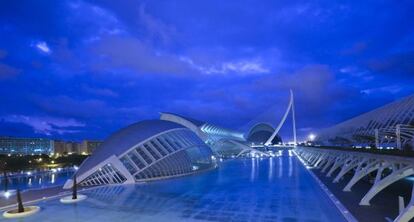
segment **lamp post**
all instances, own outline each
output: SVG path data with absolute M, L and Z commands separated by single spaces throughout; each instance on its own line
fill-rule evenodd
M 4 192 L 5 194 L 8 190 L 8 182 L 7 173 L 5 169 L 3 170 L 4 180 Z
M 73 180 L 72 193 L 72 199 L 75 200 L 77 199 L 77 183 L 76 178 L 76 174 L 75 172 Z

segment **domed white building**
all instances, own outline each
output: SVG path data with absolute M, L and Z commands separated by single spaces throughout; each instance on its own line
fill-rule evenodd
M 98 149 L 88 158 L 84 161 L 76 173 L 78 183 L 82 186 L 92 186 L 108 184 L 125 184 L 180 176 L 214 168 L 216 164 L 211 150 L 194 132 L 182 125 L 173 122 L 162 120 L 146 120 L 128 126 L 116 132 L 106 139 Z M 65 183 L 64 188 L 71 188 L 73 181 L 69 180 Z

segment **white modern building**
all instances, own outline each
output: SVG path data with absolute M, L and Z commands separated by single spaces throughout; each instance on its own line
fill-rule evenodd
M 281 138 L 277 134 L 284 122 L 289 111 L 293 109 L 293 93 L 286 113 L 276 131 L 270 124 L 262 123 L 257 124 L 246 133 L 228 129 L 219 126 L 180 115 L 171 113 L 161 113 L 160 120 L 146 120 L 128 126 L 116 132 L 107 138 L 81 165 L 76 173 L 77 183 L 83 186 L 93 186 L 109 184 L 125 184 L 175 177 L 212 169 L 216 167 L 216 157 L 238 157 L 243 155 L 266 156 L 272 155 L 254 148 L 250 145 L 255 142 L 267 145 L 280 142 Z M 71 179 L 65 183 L 64 188 L 70 188 L 73 183 Z
M 399 149 L 413 149 L 414 143 L 414 95 L 412 95 L 371 111 L 326 129 L 318 133 L 315 142 L 322 145 L 347 146 L 355 146 L 364 147 L 368 146 L 382 148 L 391 147 Z
M 103 142 L 101 146 L 88 158 L 83 162 L 76 174 L 78 184 L 85 186 L 92 186 L 108 184 L 124 184 L 180 176 L 214 168 L 216 164 L 211 150 L 197 135 L 187 128 L 183 126 L 169 121 L 159 120 L 146 120 L 128 126 L 116 132 Z M 72 180 L 68 180 L 63 188 L 68 188 L 72 186 Z

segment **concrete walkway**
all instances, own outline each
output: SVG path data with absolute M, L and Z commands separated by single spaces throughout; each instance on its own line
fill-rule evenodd
M 353 187 L 351 192 L 343 192 L 342 189 L 346 186 L 347 182 L 351 179 L 351 175 L 345 175 L 344 178 L 337 183 L 332 183 L 333 177 L 327 177 L 318 170 L 312 169 L 315 174 L 341 202 L 356 218 L 359 222 L 370 222 L 374 221 L 379 222 L 383 221 L 386 222 L 388 217 L 392 222 L 398 215 L 398 196 L 403 196 L 406 203 L 410 202 L 411 192 L 411 184 L 407 181 L 401 180 L 391 185 L 378 194 L 371 202 L 371 206 L 360 206 L 359 202 L 368 191 L 372 185 L 366 181 L 362 180 Z M 339 172 L 335 172 L 335 175 Z
M 69 190 L 63 190 L 61 186 L 57 187 L 54 187 L 42 189 L 35 190 L 31 190 L 23 191 L 21 194 L 23 202 L 27 204 L 28 203 L 39 200 L 53 197 L 61 195 L 67 195 L 71 193 L 71 191 Z M 7 208 L 16 204 L 16 196 L 14 195 L 7 198 L 3 196 L 0 197 L 0 210 L 3 209 Z

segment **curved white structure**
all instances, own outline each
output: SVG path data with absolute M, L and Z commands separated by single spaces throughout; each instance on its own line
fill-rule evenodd
M 257 150 L 246 145 L 246 140 L 243 133 L 232 130 L 227 129 L 204 122 L 190 118 L 175 114 L 169 113 L 161 113 L 160 119 L 169 121 L 180 124 L 186 127 L 192 131 L 202 139 L 214 152 L 220 156 L 239 156 L 245 153 L 253 152 L 254 153 L 259 153 L 265 156 L 269 156 L 269 154 L 261 152 Z
M 220 156 L 226 157 L 227 156 L 241 156 L 242 154 L 251 152 L 266 156 L 270 156 L 267 153 L 261 152 L 256 149 L 249 146 L 250 145 L 256 145 L 255 142 L 259 144 L 270 145 L 274 141 L 281 142 L 281 138 L 277 135 L 286 120 L 287 116 L 291 111 L 293 122 L 293 130 L 294 142 L 296 145 L 296 131 L 293 92 L 290 91 L 290 101 L 284 116 L 276 129 L 274 129 L 269 123 L 258 123 L 255 125 L 245 134 L 241 132 L 224 128 L 205 122 L 186 117 L 176 114 L 164 112 L 161 115 L 160 119 L 177 123 L 186 127 L 192 131 L 203 140 L 206 144 L 210 146 L 214 152 Z M 271 135 L 266 135 L 264 139 L 259 142 L 253 140 L 251 141 L 248 139 L 257 131 L 269 132 Z
M 332 127 L 325 129 L 318 133 L 315 142 L 322 145 L 343 146 L 358 146 L 395 147 L 398 149 L 413 149 L 414 145 L 414 95 L 412 95 L 353 118 L 338 124 Z
M 248 142 L 252 144 L 257 145 L 264 144 L 274 132 L 275 130 L 270 123 L 260 122 L 251 127 L 249 131 L 246 135 L 245 137 Z M 273 144 L 281 143 L 282 141 L 281 137 L 277 134 L 272 141 L 272 145 Z
M 293 133 L 294 140 L 294 144 L 297 144 L 296 131 L 296 124 L 294 106 L 294 99 L 293 92 L 294 91 L 290 90 L 290 98 L 288 106 L 284 115 L 278 126 L 276 128 L 274 132 L 271 136 L 266 142 L 265 145 L 270 145 L 275 137 L 277 135 L 284 124 L 290 111 L 291 111 L 292 115 Z
M 124 184 L 179 176 L 213 168 L 216 165 L 212 157 L 212 151 L 195 133 L 181 125 L 169 121 L 159 120 L 146 120 L 128 126 L 111 135 L 90 157 L 83 162 L 76 174 L 78 183 L 83 186 L 92 186 L 108 184 Z M 67 189 L 73 186 L 72 180 L 68 180 L 63 187 Z
M 370 189 L 360 201 L 359 205 L 369 206 L 372 199 L 380 192 L 390 185 L 399 180 L 409 176 L 414 175 L 414 158 L 410 157 L 406 157 L 386 155 L 336 149 L 305 148 L 297 147 L 294 152 L 310 165 L 310 166 L 322 169 L 322 172 L 326 172 L 326 170 L 330 169 L 326 176 L 330 177 L 335 172 L 340 169 L 333 182 L 337 182 L 342 179 L 345 174 L 353 172 L 353 176 L 343 190 L 350 192 L 353 185 L 355 184 L 364 177 L 373 172 L 377 171 L 374 183 Z M 403 210 L 395 221 L 403 222 L 407 222 L 414 217 L 414 194 L 411 200 L 407 207 Z M 383 171 L 386 169 L 391 172 L 383 177 Z

